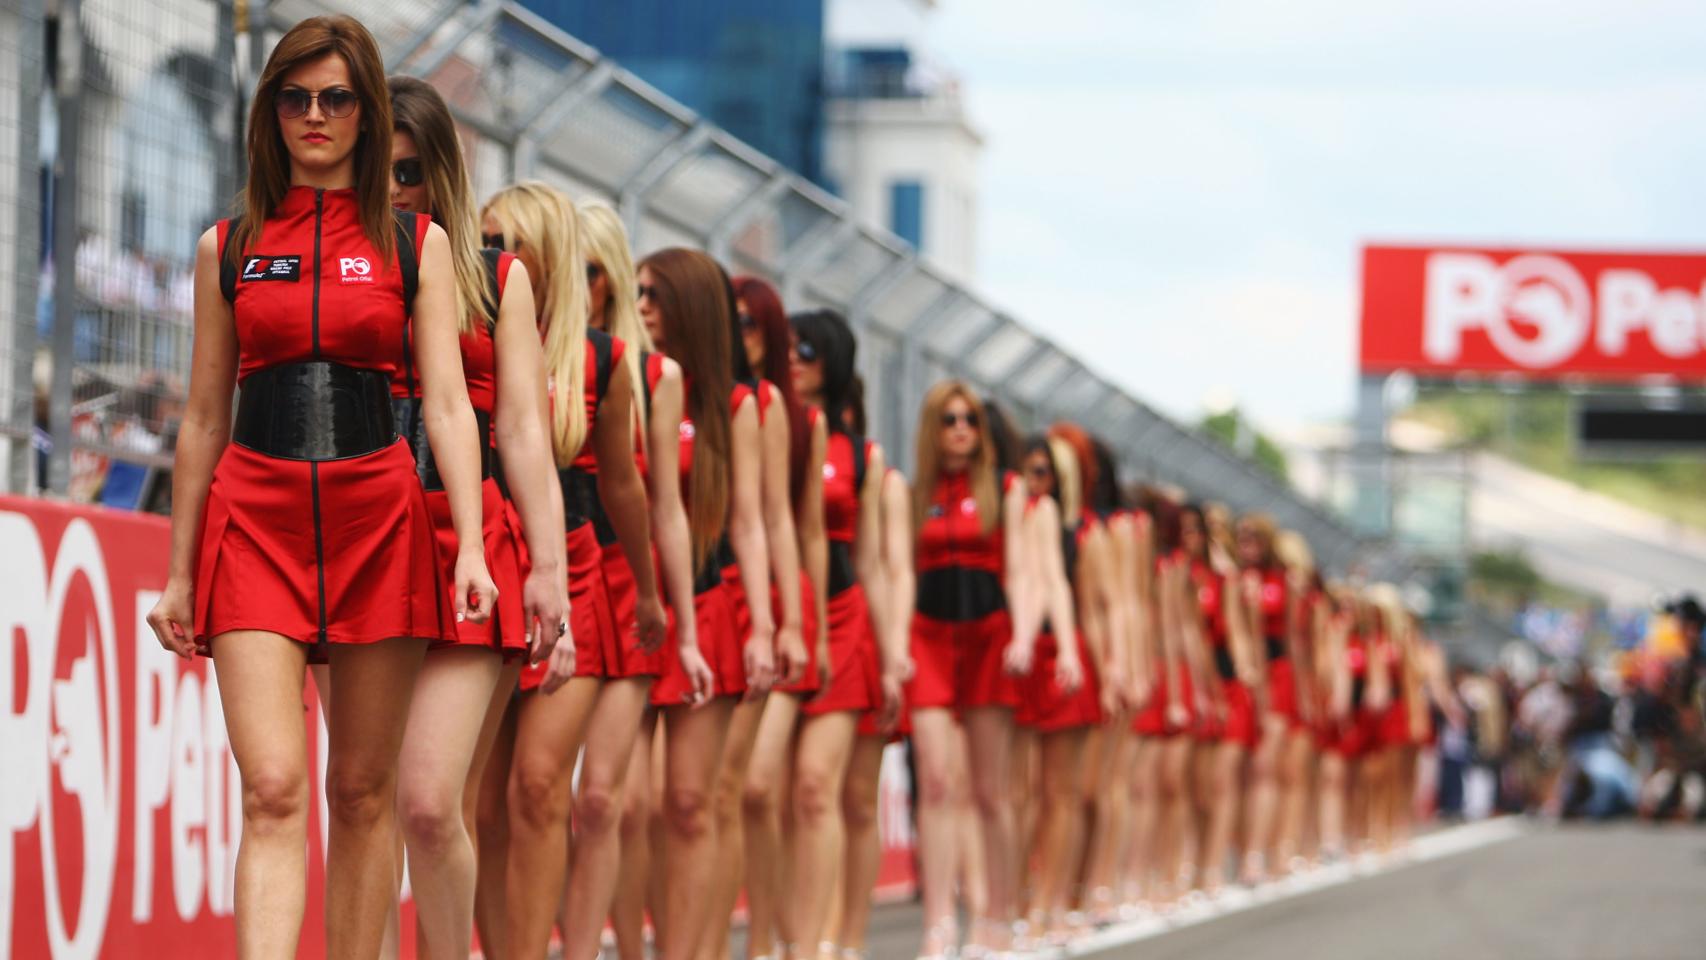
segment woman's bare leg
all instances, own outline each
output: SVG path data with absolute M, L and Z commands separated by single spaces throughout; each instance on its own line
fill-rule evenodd
M 511 696 L 521 666 L 518 662 L 506 667 L 493 694 L 482 735 L 491 737 L 482 757 L 476 750 L 476 764 L 481 766 L 474 795 L 475 839 L 477 874 L 475 901 L 475 921 L 483 957 L 487 960 L 507 960 L 510 955 L 507 939 L 507 898 L 506 894 L 509 844 L 508 787 L 513 755 L 517 712 L 513 707 Z
M 717 849 L 716 825 L 712 808 L 712 793 L 734 709 L 734 701 L 723 696 L 700 708 L 669 707 L 665 723 L 667 775 L 663 784 L 666 869 L 660 872 L 668 908 L 662 930 L 662 960 L 688 960 L 696 955 L 710 926 L 708 892 L 715 876 Z
M 574 677 L 553 693 L 534 692 L 524 695 L 518 707 L 515 744 L 507 794 L 510 837 L 506 889 L 508 912 L 508 947 L 517 960 L 544 956 L 563 893 L 574 765 L 603 681 L 589 677 Z
M 610 917 L 616 941 L 617 955 L 623 960 L 645 960 L 645 908 L 650 857 L 651 812 L 654 804 L 656 783 L 653 777 L 653 742 L 656 725 L 656 710 L 648 708 L 641 719 L 632 747 L 626 780 L 620 830 L 620 867 Z
M 786 851 L 782 823 L 783 802 L 789 787 L 794 735 L 801 703 L 797 695 L 773 691 L 764 709 L 747 772 L 742 808 L 746 856 L 746 881 L 748 916 L 747 957 L 754 958 L 777 956 L 775 936 L 780 919 L 781 904 L 795 895 L 793 887 L 784 883 Z M 795 935 L 787 931 L 785 939 Z
M 630 678 L 605 681 L 600 692 L 589 723 L 577 797 L 574 804 L 574 838 L 567 891 L 559 907 L 558 922 L 563 932 L 564 958 L 591 958 L 597 956 L 605 920 L 611 908 L 621 867 L 621 829 L 625 791 L 636 735 L 647 704 L 650 678 Z
M 745 844 L 742 806 L 748 769 L 768 695 L 757 699 L 739 701 L 735 706 L 713 787 L 712 808 L 716 841 L 715 868 L 711 885 L 703 894 L 709 897 L 708 926 L 698 952 L 698 960 L 728 960 L 732 914 L 739 897 L 745 873 Z
M 368 644 L 332 644 L 330 650 L 332 696 L 329 729 L 330 742 L 326 788 L 330 825 L 325 892 L 327 955 L 340 957 L 377 956 L 383 943 L 387 916 L 394 911 L 397 897 L 396 798 L 398 763 L 412 696 L 428 643 L 424 640 L 400 638 Z

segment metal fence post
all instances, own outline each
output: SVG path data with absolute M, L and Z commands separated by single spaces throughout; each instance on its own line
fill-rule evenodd
M 688 160 L 711 138 L 711 127 L 701 119 L 689 127 L 662 148 L 656 156 L 628 178 L 618 190 L 617 206 L 631 239 L 638 239 L 646 195 L 668 176 L 675 169 Z
M 78 172 L 83 76 L 83 38 L 81 29 L 80 0 L 61 0 L 59 9 L 58 106 L 58 139 L 53 210 L 55 279 L 52 380 L 50 394 L 50 430 L 53 444 L 49 459 L 47 488 L 61 497 L 69 493 L 73 371 L 78 292 L 76 263 L 79 238 Z
M 10 268 L 14 276 L 13 321 L 9 336 L 10 360 L 10 403 L 4 413 L 5 425 L 15 430 L 10 441 L 6 489 L 15 494 L 29 494 L 36 483 L 33 441 L 34 407 L 33 368 L 37 334 L 37 303 L 41 265 L 39 206 L 36 200 L 40 195 L 39 134 L 40 104 L 42 96 L 45 0 L 22 0 L 14 14 L 17 32 L 13 39 L 19 50 L 16 114 L 20 120 L 17 136 L 17 169 L 13 171 L 16 203 L 13 231 L 15 241 Z

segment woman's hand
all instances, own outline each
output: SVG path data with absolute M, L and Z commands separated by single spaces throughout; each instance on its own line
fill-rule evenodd
M 696 708 L 710 702 L 713 691 L 714 677 L 698 646 L 696 641 L 681 643 L 678 647 L 679 662 L 691 685 L 690 705 Z
M 1067 647 L 1055 662 L 1055 682 L 1062 692 L 1069 695 L 1077 692 L 1084 683 L 1084 670 L 1082 662 L 1076 652 Z
M 185 659 L 191 658 L 197 650 L 194 640 L 193 607 L 193 590 L 189 583 L 169 581 L 156 604 L 147 616 L 147 621 L 163 648 Z
M 537 568 L 530 571 L 523 585 L 524 623 L 528 624 L 528 663 L 537 664 L 549 657 L 557 644 L 566 636 L 569 606 L 566 590 L 566 580 L 551 570 Z
M 809 656 L 798 625 L 783 624 L 776 632 L 775 649 L 775 682 L 782 685 L 792 685 L 802 678 L 809 663 Z
M 1028 675 L 1032 668 L 1034 653 L 1034 641 L 1022 641 L 1016 637 L 1010 640 L 1003 653 L 1003 661 L 1005 672 L 1011 676 L 1021 677 Z
M 1111 717 L 1125 715 L 1125 692 L 1129 683 L 1124 673 L 1123 668 L 1110 664 L 1105 670 L 1099 692 L 1100 706 L 1104 716 Z
M 497 590 L 487 568 L 482 547 L 460 550 L 455 566 L 453 600 L 457 622 L 483 623 L 489 618 L 495 605 Z
M 897 727 L 904 700 L 904 686 L 906 681 L 902 678 L 899 665 L 892 669 L 885 670 L 881 678 L 881 693 L 882 699 L 877 717 L 877 726 L 881 733 L 891 733 Z
M 762 630 L 755 626 L 743 649 L 743 664 L 747 685 L 746 700 L 757 700 L 767 693 L 775 682 L 774 631 Z
M 668 635 L 668 618 L 663 604 L 656 592 L 648 596 L 642 595 L 636 598 L 636 631 L 638 644 L 644 652 L 651 653 L 661 648 Z
M 549 655 L 547 669 L 540 688 L 544 694 L 548 695 L 560 688 L 575 676 L 577 659 L 575 641 L 571 631 L 566 630 L 564 635 L 554 645 Z M 597 642 L 592 638 L 588 638 L 588 642 Z

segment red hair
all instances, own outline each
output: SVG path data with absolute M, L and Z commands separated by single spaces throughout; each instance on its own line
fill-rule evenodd
M 810 430 L 805 411 L 798 398 L 789 365 L 791 327 L 778 292 L 766 281 L 750 275 L 734 277 L 731 283 L 737 299 L 744 303 L 746 312 L 756 323 L 764 342 L 764 360 L 762 369 L 754 370 L 753 374 L 775 385 L 782 397 L 789 424 L 789 487 L 791 503 L 797 507 L 803 492 L 806 466 L 810 448 Z

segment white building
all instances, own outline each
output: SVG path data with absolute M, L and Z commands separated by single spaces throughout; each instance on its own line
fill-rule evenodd
M 946 271 L 966 281 L 975 278 L 978 195 L 978 164 L 984 140 L 966 116 L 956 78 L 931 63 L 922 52 L 925 19 L 935 0 L 835 0 L 829 4 L 827 98 L 825 113 L 825 171 L 836 191 L 851 204 L 859 216 L 904 238 Z

